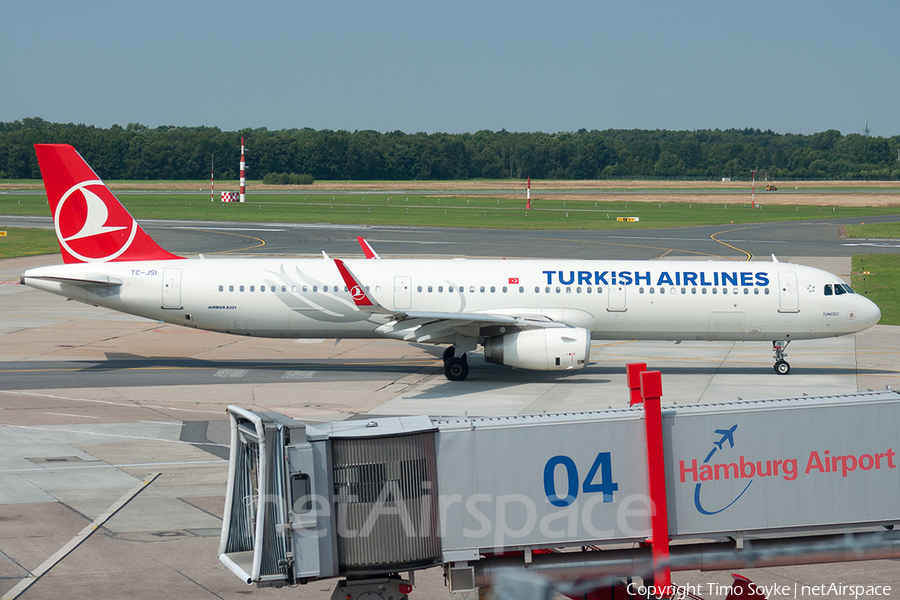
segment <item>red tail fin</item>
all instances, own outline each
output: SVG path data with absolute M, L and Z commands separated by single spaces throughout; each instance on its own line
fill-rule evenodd
M 162 249 L 145 232 L 72 146 L 63 144 L 39 144 L 35 147 L 63 259 L 67 263 L 121 261 L 166 260 L 181 258 Z

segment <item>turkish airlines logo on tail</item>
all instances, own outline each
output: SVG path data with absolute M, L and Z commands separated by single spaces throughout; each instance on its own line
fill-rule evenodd
M 54 220 L 57 236 L 62 247 L 75 258 L 84 261 L 110 261 L 120 256 L 132 245 L 138 228 L 136 222 L 101 181 L 93 180 L 81 182 L 71 187 L 61 198 L 57 205 Z

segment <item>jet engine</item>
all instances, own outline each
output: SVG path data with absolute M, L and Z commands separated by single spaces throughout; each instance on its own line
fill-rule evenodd
M 560 370 L 579 369 L 585 366 L 590 355 L 590 332 L 583 328 L 568 327 L 532 329 L 506 335 L 484 338 L 484 356 L 486 362 L 533 370 Z

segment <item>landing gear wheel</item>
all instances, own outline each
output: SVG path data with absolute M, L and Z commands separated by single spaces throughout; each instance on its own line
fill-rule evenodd
M 467 361 L 464 357 L 455 357 L 455 356 L 448 359 L 444 362 L 444 374 L 447 379 L 453 381 L 462 381 L 468 376 L 469 368 Z
M 791 366 L 787 362 L 782 360 L 775 363 L 774 368 L 775 372 L 780 375 L 785 375 L 789 374 Z
M 445 362 L 451 358 L 455 357 L 455 347 L 451 345 L 446 348 L 443 354 L 442 360 Z

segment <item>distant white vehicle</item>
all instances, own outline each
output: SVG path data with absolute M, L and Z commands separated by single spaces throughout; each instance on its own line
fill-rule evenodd
M 466 354 L 483 345 L 485 361 L 533 370 L 582 369 L 589 360 L 591 339 L 771 341 L 775 352 L 775 372 L 786 375 L 790 370 L 783 353 L 790 341 L 850 335 L 877 324 L 881 314 L 876 304 L 857 294 L 833 274 L 809 267 L 779 262 L 681 262 L 554 260 L 330 259 L 239 258 L 185 259 L 160 248 L 145 232 L 76 151 L 69 145 L 36 145 L 36 150 L 65 265 L 29 269 L 21 277 L 22 284 L 87 303 L 174 324 L 231 334 L 276 338 L 384 338 L 449 346 L 444 353 L 444 373 L 449 380 L 465 380 L 469 371 Z M 369 245 L 362 244 L 367 257 L 378 258 Z

